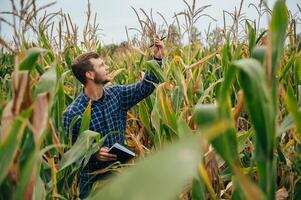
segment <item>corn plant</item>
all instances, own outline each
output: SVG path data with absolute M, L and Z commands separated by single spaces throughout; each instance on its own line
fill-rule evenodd
M 258 11 L 258 22 L 254 23 L 242 15 L 243 1 L 240 2 L 239 10 L 228 14 L 233 17 L 233 27 L 224 27 L 220 46 L 202 45 L 198 42 L 191 42 L 187 45 L 168 39 L 166 47 L 166 55 L 161 69 L 151 58 L 148 37 L 156 32 L 167 33 L 167 38 L 171 38 L 171 27 L 176 22 L 179 35 L 189 29 L 189 36 L 196 20 L 205 15 L 201 12 L 209 6 L 196 7 L 196 1 L 184 1 L 186 6 L 182 13 L 187 22 L 185 27 L 180 27 L 179 15 L 175 15 L 174 21 L 170 26 L 162 14 L 158 13 L 164 21 L 164 26 L 157 26 L 152 17 L 152 10 L 149 15 L 145 10 L 140 9 L 145 19 L 140 16 L 137 9 L 133 8 L 140 26 L 141 37 L 130 38 L 126 45 L 103 47 L 100 43 L 98 32 L 100 28 L 96 21 L 97 15 L 92 15 L 91 5 L 88 1 L 87 20 L 83 35 L 83 40 L 80 44 L 78 27 L 68 14 L 60 12 L 45 16 L 39 21 L 31 16 L 38 13 L 30 3 L 28 9 L 36 12 L 25 14 L 27 26 L 32 26 L 36 41 L 28 42 L 22 29 L 15 24 L 11 24 L 16 31 L 17 39 L 13 48 L 0 37 L 0 42 L 3 47 L 0 54 L 1 69 L 0 109 L 0 199 L 75 199 L 79 196 L 78 175 L 89 159 L 101 146 L 106 137 L 101 138 L 99 134 L 89 130 L 91 108 L 89 103 L 81 121 L 79 137 L 72 145 L 72 126 L 80 119 L 75 117 L 69 130 L 64 130 L 61 120 L 63 111 L 77 96 L 82 90 L 82 86 L 75 79 L 71 72 L 71 62 L 77 56 L 86 51 L 91 50 L 98 52 L 107 64 L 112 66 L 111 71 L 113 79 L 112 84 L 131 84 L 140 80 L 143 75 L 140 71 L 153 71 L 159 81 L 153 94 L 129 110 L 126 132 L 127 145 L 137 153 L 138 158 L 127 164 L 116 163 L 106 169 L 115 172 L 115 177 L 102 187 L 102 182 L 96 183 L 88 199 L 263 199 L 276 199 L 280 198 L 299 199 L 301 195 L 300 118 L 301 43 L 294 28 L 298 25 L 298 14 L 292 15 L 287 9 L 284 0 L 277 0 L 272 12 L 260 1 L 259 8 L 252 4 Z M 269 27 L 261 33 L 258 29 L 263 12 L 271 16 Z M 11 13 L 16 17 L 21 13 L 16 5 Z M 30 1 L 23 1 L 19 8 L 24 8 Z M 52 16 L 60 18 L 58 22 L 51 22 Z M 239 25 L 245 29 L 239 32 Z M 104 172 L 100 170 L 92 174 L 96 174 Z

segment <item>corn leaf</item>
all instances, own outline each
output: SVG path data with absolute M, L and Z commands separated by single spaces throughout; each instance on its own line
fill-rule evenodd
M 91 106 L 92 102 L 91 99 L 88 103 L 87 107 L 84 112 L 82 117 L 81 122 L 79 133 L 79 135 L 86 130 L 89 130 L 90 128 L 91 112 Z
M 256 138 L 255 159 L 257 163 L 257 167 L 259 175 L 259 179 L 260 185 L 262 189 L 267 195 L 268 199 L 273 199 L 275 194 L 275 166 L 274 159 L 275 137 L 276 132 L 275 128 L 275 112 L 273 108 L 272 98 L 269 92 L 267 84 L 265 77 L 265 73 L 263 68 L 257 60 L 253 59 L 243 59 L 245 60 L 240 60 L 233 63 L 239 70 L 239 78 L 240 84 L 243 89 L 244 94 L 245 98 L 244 98 L 246 106 L 250 114 L 251 121 L 256 133 Z
M 13 123 L 8 134 L 4 140 L 0 145 L 0 161 L 1 165 L 0 166 L 0 185 L 1 185 L 9 171 L 11 165 L 12 165 L 14 158 L 16 152 L 20 144 L 21 140 L 23 136 L 26 125 L 26 121 L 17 118 Z M 27 111 L 22 113 L 21 116 L 24 118 L 28 118 L 30 115 L 31 111 Z
M 25 58 L 23 59 L 19 65 L 19 70 L 26 70 L 31 71 L 35 65 L 34 65 L 37 61 L 40 54 L 46 51 L 45 49 L 34 47 L 36 48 L 33 48 L 29 49 L 27 53 Z
M 289 87 L 287 92 L 286 101 L 287 107 L 289 112 L 290 112 L 293 119 L 295 123 L 297 130 L 298 138 L 301 138 L 301 111 L 299 111 L 299 110 L 296 98 L 294 95 L 293 90 L 291 87 Z
M 157 62 L 156 60 L 149 60 L 151 61 L 147 61 L 146 64 L 147 70 L 153 72 L 160 83 L 164 82 L 165 80 L 166 79 L 164 74 L 160 66 Z
M 56 67 L 54 66 L 50 68 L 41 76 L 41 77 L 34 91 L 34 97 L 37 97 L 39 93 L 49 92 L 51 95 L 52 97 L 54 94 L 54 90 L 56 86 L 57 78 Z
M 60 164 L 60 171 L 61 171 L 65 168 L 84 157 L 84 156 L 92 146 L 92 144 L 96 141 L 98 141 L 99 148 L 101 146 L 104 140 L 104 137 L 101 141 L 100 139 L 100 135 L 99 133 L 88 130 L 86 130 L 79 135 L 75 143 L 64 155 Z
M 248 30 L 249 34 L 248 32 L 249 47 L 249 52 L 253 52 L 252 51 L 256 44 L 256 34 L 254 29 L 246 19 L 247 28 L 248 26 Z
M 154 199 L 159 200 L 174 199 L 181 190 L 181 187 L 194 175 L 199 157 L 199 147 L 198 140 L 194 137 L 189 137 L 165 148 L 160 152 L 148 157 L 142 162 L 122 173 L 123 174 L 116 178 L 102 189 L 95 192 L 88 200 L 101 199 L 137 199 L 152 200 Z

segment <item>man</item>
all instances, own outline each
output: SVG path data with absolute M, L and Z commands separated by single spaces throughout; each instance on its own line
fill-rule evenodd
M 79 57 L 75 58 L 72 64 L 72 71 L 75 76 L 84 86 L 83 92 L 70 104 L 63 114 L 63 124 L 66 131 L 67 131 L 73 118 L 77 116 L 82 116 L 90 100 L 92 101 L 91 106 L 91 111 L 90 130 L 97 132 L 104 136 L 110 132 L 119 132 L 122 134 L 111 134 L 105 141 L 102 148 L 92 157 L 86 167 L 81 171 L 79 180 L 80 194 L 80 198 L 85 198 L 89 193 L 94 182 L 97 180 L 106 178 L 107 174 L 102 174 L 92 177 L 89 173 L 108 166 L 118 159 L 116 155 L 108 153 L 109 148 L 115 143 L 118 143 L 124 146 L 124 134 L 126 126 L 126 115 L 128 110 L 142 100 L 151 94 L 155 88 L 154 83 L 158 83 L 158 81 L 153 73 L 145 73 L 145 75 L 141 81 L 135 84 L 126 86 L 116 86 L 105 88 L 104 85 L 110 81 L 108 67 L 98 55 L 94 51 L 80 55 Z M 161 63 L 163 55 L 163 44 L 157 35 L 154 38 L 154 45 L 152 49 L 153 57 L 161 67 Z M 72 127 L 72 142 L 75 143 L 80 127 L 80 120 Z

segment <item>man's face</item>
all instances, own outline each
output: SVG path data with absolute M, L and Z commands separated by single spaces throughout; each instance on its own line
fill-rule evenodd
M 94 83 L 99 84 L 103 84 L 103 85 L 111 81 L 111 77 L 109 75 L 109 67 L 105 64 L 101 58 L 94 58 L 90 59 L 90 61 L 92 64 L 94 68 L 94 71 L 92 72 L 94 75 Z

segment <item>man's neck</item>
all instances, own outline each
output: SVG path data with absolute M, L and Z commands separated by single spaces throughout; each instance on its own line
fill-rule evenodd
M 87 83 L 84 89 L 84 91 L 85 95 L 89 97 L 92 100 L 96 100 L 94 101 L 101 99 L 103 96 L 103 87 L 105 87 L 101 84 Z

